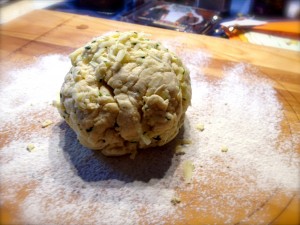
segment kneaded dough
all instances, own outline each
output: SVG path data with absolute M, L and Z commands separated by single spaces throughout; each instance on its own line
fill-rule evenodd
M 139 149 L 163 145 L 171 141 L 178 133 L 183 123 L 185 113 L 191 101 L 191 89 L 189 72 L 180 59 L 160 43 L 149 39 L 147 34 L 135 32 L 114 32 L 96 38 L 82 47 L 73 52 L 70 56 L 72 67 L 66 76 L 60 92 L 60 102 L 58 106 L 59 113 L 76 133 L 81 144 L 91 149 L 101 150 L 104 155 L 116 156 L 126 154 L 133 154 Z

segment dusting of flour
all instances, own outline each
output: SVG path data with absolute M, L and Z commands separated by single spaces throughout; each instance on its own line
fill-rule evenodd
M 56 111 L 51 105 L 51 101 L 55 99 L 64 77 L 70 67 L 67 57 L 59 55 L 51 55 L 40 57 L 37 61 L 25 68 L 14 69 L 8 72 L 8 79 L 0 83 L 0 97 L 2 105 L 0 113 L 0 135 L 5 134 L 9 140 L 0 150 L 1 176 L 1 205 L 12 204 L 18 205 L 18 214 L 14 222 L 22 221 L 28 224 L 163 224 L 170 222 L 186 223 L 186 209 L 193 210 L 199 222 L 204 221 L 207 215 L 212 215 L 214 221 L 230 224 L 247 221 L 261 205 L 261 199 L 267 199 L 277 190 L 299 191 L 299 155 L 295 154 L 297 143 L 291 135 L 282 137 L 281 128 L 284 117 L 283 110 L 270 81 L 256 76 L 254 71 L 243 64 L 239 64 L 224 68 L 222 78 L 214 82 L 208 81 L 200 68 L 209 65 L 208 56 L 203 53 L 186 51 L 178 52 L 191 70 L 192 88 L 193 92 L 192 105 L 187 112 L 184 128 L 176 139 L 185 139 L 191 142 L 183 146 L 185 155 L 175 155 L 174 150 L 177 144 L 176 140 L 161 148 L 141 151 L 133 161 L 129 157 L 109 158 L 81 146 L 76 140 L 76 135 L 61 119 Z M 185 184 L 182 174 L 182 163 L 188 160 L 195 166 L 191 184 Z M 53 120 L 54 124 L 46 128 L 39 127 L 39 122 L 47 119 Z M 36 147 L 35 151 L 29 153 L 26 149 L 27 143 L 33 143 Z M 170 202 L 175 197 L 181 198 L 180 203 L 175 206 Z M 239 213 L 243 218 L 234 217 L 239 204 Z M 197 128 L 197 124 L 205 125 L 201 133 Z M 29 132 L 33 124 L 38 125 Z M 184 194 L 192 196 L 189 200 Z M 265 223 L 269 221 L 257 221 Z

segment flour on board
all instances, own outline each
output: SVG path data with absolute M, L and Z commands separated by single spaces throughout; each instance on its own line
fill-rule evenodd
M 242 64 L 233 65 L 223 70 L 223 77 L 215 82 L 207 81 L 200 68 L 207 65 L 209 61 L 207 55 L 194 52 L 190 50 L 181 55 L 183 59 L 188 59 L 186 63 L 191 70 L 193 90 L 192 105 L 187 112 L 184 129 L 179 138 L 191 140 L 188 144 L 182 146 L 184 154 L 174 154 L 176 141 L 156 150 L 139 152 L 134 160 L 125 157 L 110 159 L 83 147 L 76 141 L 76 136 L 60 118 L 56 111 L 50 104 L 57 94 L 62 78 L 69 67 L 66 57 L 58 55 L 43 56 L 27 67 L 13 70 L 9 72 L 12 77 L 0 84 L 0 98 L 5 108 L 1 107 L 0 118 L 0 133 L 13 135 L 5 146 L 1 147 L 0 155 L 1 171 L 1 190 L 0 197 L 2 205 L 9 204 L 19 205 L 19 212 L 16 222 L 51 224 L 60 222 L 66 224 L 94 224 L 99 221 L 103 224 L 126 224 L 141 223 L 162 224 L 172 217 L 172 221 L 185 222 L 184 213 L 187 208 L 192 207 L 196 215 L 204 219 L 209 215 L 214 215 L 214 221 L 223 221 L 228 224 L 240 221 L 235 216 L 235 205 L 239 204 L 239 213 L 246 216 L 242 221 L 247 222 L 247 218 L 259 205 L 258 199 L 263 195 L 267 197 L 277 190 L 299 191 L 299 156 L 295 152 L 299 138 L 291 135 L 282 139 L 281 123 L 284 119 L 282 107 L 270 82 L 256 76 L 254 71 Z M 186 160 L 193 163 L 193 176 L 190 184 L 185 184 L 182 174 L 182 165 Z M 41 128 L 37 118 L 41 121 L 49 119 L 54 123 L 46 129 Z M 32 152 L 25 151 L 28 143 L 33 143 L 38 148 Z M 24 127 L 29 129 L 33 122 L 37 126 L 31 133 L 23 131 Z M 180 204 L 172 205 L 174 195 L 180 200 Z M 200 122 L 206 128 L 200 133 L 197 126 Z M 219 150 L 224 144 L 229 148 L 225 153 Z M 182 193 L 190 193 L 192 198 L 182 197 Z M 20 192 L 24 193 L 24 199 L 17 200 Z

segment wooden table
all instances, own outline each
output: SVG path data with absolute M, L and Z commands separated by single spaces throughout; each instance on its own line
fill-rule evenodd
M 292 132 L 300 132 L 300 56 L 299 52 L 290 51 L 254 45 L 217 38 L 193 34 L 184 33 L 156 28 L 89 17 L 45 10 L 37 10 L 1 26 L 1 62 L 12 62 L 16 60 L 21 60 L 25 64 L 30 61 L 32 57 L 47 54 L 67 54 L 86 43 L 93 37 L 109 31 L 116 30 L 122 31 L 129 30 L 141 31 L 152 34 L 154 38 L 161 40 L 167 39 L 172 40 L 175 36 L 182 38 L 185 42 L 186 47 L 205 51 L 209 53 L 211 62 L 209 68 L 205 68 L 205 74 L 209 77 L 219 77 L 222 66 L 232 62 L 243 62 L 251 65 L 269 78 L 274 81 L 274 87 L 278 93 L 278 97 L 283 105 L 287 122 L 291 128 Z M 268 210 L 274 214 L 272 224 L 299 224 L 299 199 L 295 194 L 293 198 L 281 200 L 283 205 L 278 204 L 280 197 L 274 199 L 268 203 Z M 3 206 L 1 213 L 1 219 L 3 224 L 8 224 L 13 221 L 14 207 L 8 207 Z M 5 143 L 5 134 L 1 140 L 0 147 Z M 299 145 L 295 149 L 300 152 Z M 191 221 L 192 224 L 198 224 L 194 221 Z M 0 78 L 4 78 L 1 73 Z

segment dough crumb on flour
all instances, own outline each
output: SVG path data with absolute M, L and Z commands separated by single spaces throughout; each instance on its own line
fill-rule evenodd
M 32 152 L 36 150 L 36 148 L 34 144 L 33 143 L 29 143 L 26 148 L 28 152 Z
M 43 122 L 42 123 L 41 127 L 42 125 L 42 128 L 45 128 L 51 125 L 52 123 L 53 125 L 53 121 L 48 119 Z
M 189 160 L 185 160 L 187 161 L 184 161 L 182 166 L 183 168 L 183 173 L 184 181 L 186 184 L 190 184 L 192 180 L 193 172 L 195 168 L 194 164 Z
M 174 197 L 171 199 L 171 203 L 175 206 L 180 203 L 181 203 L 181 199 L 178 197 Z

